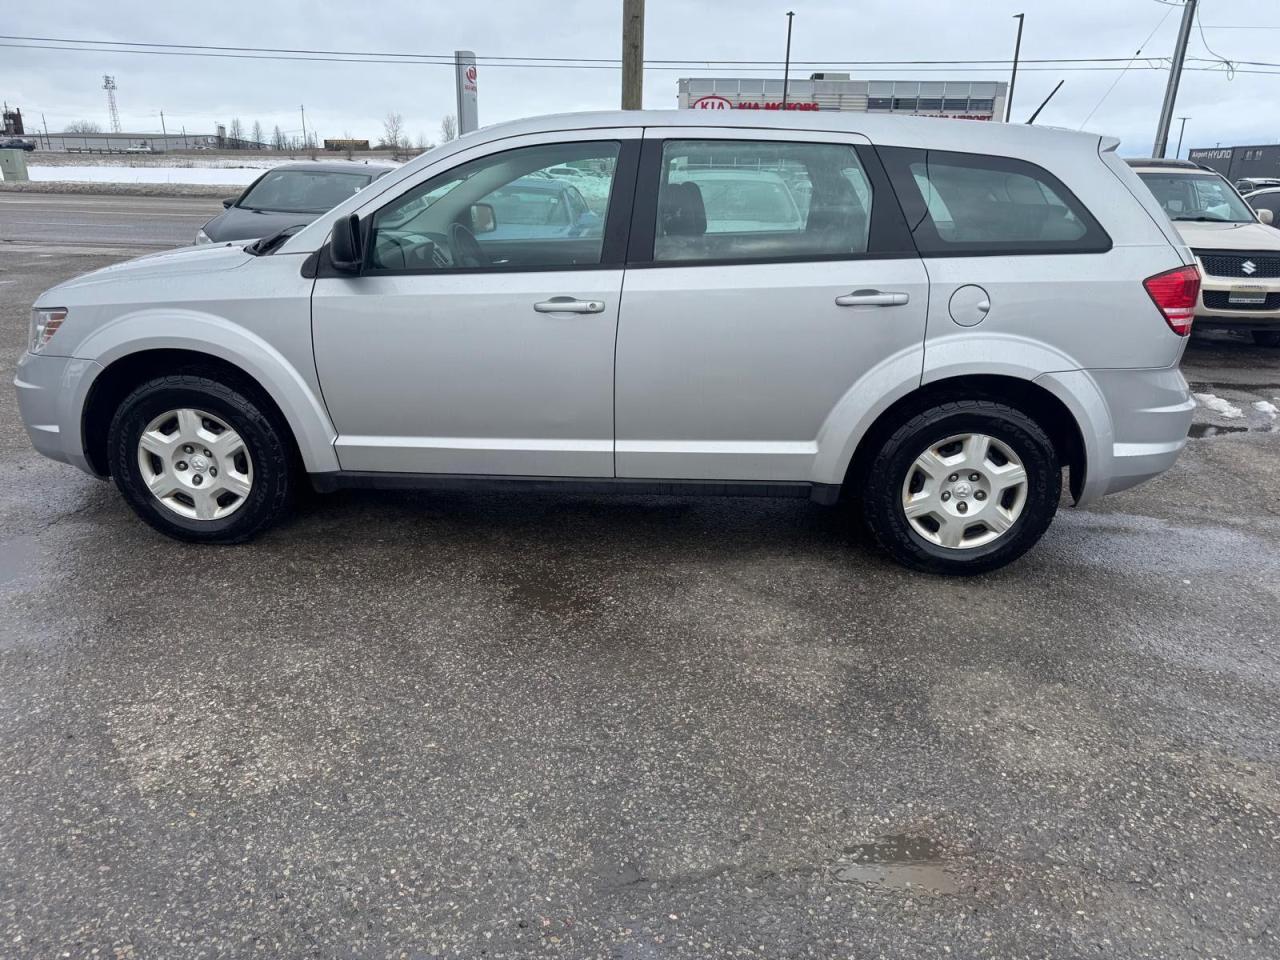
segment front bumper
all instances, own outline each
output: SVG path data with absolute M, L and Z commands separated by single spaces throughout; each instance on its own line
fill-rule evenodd
M 1085 442 L 1086 477 L 1076 504 L 1084 505 L 1099 498 L 1137 485 L 1162 473 L 1172 467 L 1186 443 L 1196 405 L 1178 365 L 1160 368 L 1079 370 L 1041 375 L 1036 381 L 1064 400 L 1079 422 Z
M 1196 322 L 1208 326 L 1245 326 L 1262 328 L 1273 327 L 1280 328 L 1280 278 L 1253 279 L 1215 276 L 1204 273 L 1203 268 L 1200 298 L 1196 310 Z M 1230 303 L 1232 296 L 1262 297 L 1264 302 L 1257 304 Z
M 101 370 L 101 366 L 92 361 L 64 357 L 37 355 L 25 352 L 19 360 L 14 382 L 21 419 L 35 449 L 50 458 L 71 464 L 88 473 L 96 475 L 84 453 L 80 412 L 90 384 Z

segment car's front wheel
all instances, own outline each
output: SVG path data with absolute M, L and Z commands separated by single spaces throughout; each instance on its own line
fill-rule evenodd
M 1040 539 L 1055 515 L 1061 492 L 1061 468 L 1052 441 L 1033 419 L 1009 405 L 985 400 L 967 400 L 945 403 L 914 416 L 886 439 L 862 479 L 866 519 L 878 542 L 902 564 L 930 573 L 975 574 L 997 569 L 1022 555 Z
M 287 509 L 295 471 L 285 426 L 249 391 L 199 374 L 175 374 L 151 380 L 132 391 L 118 407 L 110 427 L 108 441 L 112 474 L 118 487 L 137 514 L 155 529 L 180 540 L 211 543 L 236 543 L 252 538 Z

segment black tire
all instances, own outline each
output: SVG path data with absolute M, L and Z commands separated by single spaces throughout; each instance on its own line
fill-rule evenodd
M 119 490 L 139 517 L 158 531 L 181 541 L 216 544 L 233 544 L 249 540 L 282 517 L 289 507 L 297 470 L 286 424 L 244 385 L 221 382 L 199 373 L 179 373 L 150 380 L 132 391 L 117 408 L 109 428 L 108 447 L 111 473 Z M 253 483 L 243 503 L 228 516 L 209 520 L 188 519 L 169 509 L 150 492 L 142 476 L 137 454 L 139 438 L 150 422 L 167 411 L 193 407 L 218 417 L 240 434 L 252 459 Z
M 1268 347 L 1280 347 L 1280 331 L 1272 330 L 1255 330 L 1250 332 L 1256 345 Z
M 1051 523 L 1061 497 L 1061 467 L 1051 440 L 1035 420 L 1009 405 L 988 400 L 963 400 L 944 403 L 915 415 L 887 438 L 862 478 L 866 522 L 879 543 L 900 563 L 915 570 L 936 574 L 971 575 L 991 571 L 1014 561 L 1037 542 Z M 1021 461 L 1027 472 L 1027 491 L 1023 509 L 1009 529 L 989 544 L 964 548 L 945 548 L 922 537 L 907 519 L 902 503 L 902 490 L 914 462 L 927 448 L 957 434 L 983 433 L 1005 443 Z

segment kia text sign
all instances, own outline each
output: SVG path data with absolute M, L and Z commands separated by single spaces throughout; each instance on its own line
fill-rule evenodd
M 781 101 L 747 102 L 740 102 L 735 104 L 727 98 L 719 95 L 708 95 L 693 101 L 690 105 L 691 109 L 714 110 L 741 109 L 758 109 L 775 110 L 782 109 Z M 789 101 L 785 109 L 790 110 L 815 111 L 820 109 L 817 102 L 799 102 Z
M 478 91 L 476 59 L 473 51 L 455 51 L 455 76 L 457 103 L 458 134 L 461 135 L 478 129 Z

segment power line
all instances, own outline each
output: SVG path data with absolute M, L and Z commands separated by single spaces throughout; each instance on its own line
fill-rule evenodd
M 1081 123 L 1079 129 L 1083 128 L 1115 89 L 1120 81 L 1140 55 L 1143 48 L 1148 44 L 1163 25 L 1174 7 L 1169 6 L 1147 38 L 1140 44 L 1132 57 Z
M 131 54 L 261 60 L 276 61 L 364 63 L 390 65 L 454 65 L 452 55 L 420 54 L 385 54 L 355 51 L 313 51 L 285 48 L 221 47 L 177 44 L 146 44 L 123 41 L 92 41 L 0 35 L 0 40 L 17 40 L 23 42 L 0 42 L 1 48 L 54 50 L 63 52 Z M 942 60 L 792 61 L 796 64 L 856 67 L 867 73 L 902 72 L 1002 72 L 1013 61 L 997 58 Z M 616 70 L 620 60 L 608 58 L 486 57 L 477 59 L 489 69 L 518 68 Z M 1066 72 L 1128 72 L 1138 58 L 1045 58 L 1021 60 L 1020 69 Z M 766 60 L 689 60 L 659 59 L 645 61 L 647 70 L 705 72 L 730 67 L 749 72 L 768 72 L 782 62 Z M 1280 63 L 1263 61 L 1228 61 L 1216 56 L 1212 58 L 1190 57 L 1193 61 L 1221 66 L 1229 62 L 1258 67 L 1280 68 Z M 1147 57 L 1138 69 L 1166 69 L 1168 57 Z M 1271 75 L 1270 70 L 1232 70 L 1236 72 Z M 145 49 L 125 49 L 121 47 L 141 47 Z

